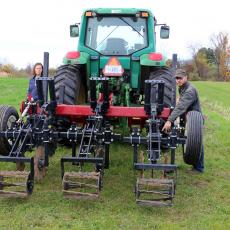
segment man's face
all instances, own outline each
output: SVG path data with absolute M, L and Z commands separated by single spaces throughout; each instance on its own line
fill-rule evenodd
M 184 85 L 187 81 L 187 76 L 183 76 L 181 77 L 176 77 L 176 84 L 180 87 Z

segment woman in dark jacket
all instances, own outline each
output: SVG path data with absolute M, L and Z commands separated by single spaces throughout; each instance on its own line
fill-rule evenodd
M 30 101 L 31 100 L 37 101 L 38 99 L 38 97 L 36 85 L 36 78 L 42 77 L 43 73 L 43 65 L 41 63 L 37 63 L 34 65 L 33 72 L 33 77 L 30 79 L 29 84 L 27 95 L 27 97 Z
M 29 84 L 27 95 L 28 100 L 31 101 L 36 101 L 38 100 L 38 96 L 36 84 L 36 79 L 43 76 L 43 66 L 41 63 L 37 63 L 34 65 L 33 72 L 33 77 L 30 79 Z M 41 167 L 40 167 L 39 163 L 40 161 L 44 161 L 45 157 L 45 152 L 44 145 L 41 143 L 37 144 L 37 145 L 35 149 L 34 164 L 34 168 L 35 178 L 38 180 L 40 180 L 45 176 L 46 170 L 45 166 Z

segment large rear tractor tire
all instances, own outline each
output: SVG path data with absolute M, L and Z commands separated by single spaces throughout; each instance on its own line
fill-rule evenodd
M 5 105 L 0 105 L 0 131 L 5 131 L 11 127 L 13 122 L 17 121 L 19 117 L 18 113 L 14 107 Z M 8 155 L 12 147 L 12 143 L 11 141 L 4 137 L 0 137 L 0 155 L 4 155 L 4 156 Z
M 85 88 L 83 84 L 82 77 L 80 71 L 80 67 L 77 65 L 63 65 L 58 68 L 57 73 L 54 79 L 55 88 L 55 92 L 57 100 L 60 103 L 71 105 L 80 104 L 85 102 L 86 95 L 85 91 Z M 63 88 L 61 87 L 64 87 L 64 91 L 62 90 Z
M 176 83 L 175 79 L 171 70 L 165 67 L 161 68 L 156 68 L 150 72 L 150 76 L 149 79 L 152 80 L 160 80 L 164 81 L 165 84 L 164 89 L 164 106 L 169 108 L 171 107 L 175 107 L 176 101 Z
M 198 162 L 201 156 L 201 153 L 203 141 L 203 118 L 201 113 L 196 111 L 191 111 L 187 113 L 186 120 L 185 134 L 187 137 L 185 146 L 183 146 L 183 158 L 185 163 L 190 165 L 194 165 L 195 166 Z

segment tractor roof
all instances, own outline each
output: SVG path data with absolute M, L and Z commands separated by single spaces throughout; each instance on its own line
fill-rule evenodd
M 84 11 L 84 16 L 85 14 L 85 12 L 90 11 L 96 12 L 98 14 L 110 14 L 108 15 L 116 14 L 114 15 L 121 14 L 134 15 L 141 12 L 149 12 L 147 13 L 151 16 L 153 16 L 152 12 L 150 10 L 138 8 L 90 8 L 92 9 L 88 9 Z

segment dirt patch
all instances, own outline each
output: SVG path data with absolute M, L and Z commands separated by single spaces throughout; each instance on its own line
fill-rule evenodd
M 198 188 L 204 188 L 208 187 L 209 183 L 208 181 L 197 181 L 194 183 L 194 187 L 195 186 Z

